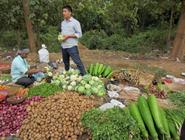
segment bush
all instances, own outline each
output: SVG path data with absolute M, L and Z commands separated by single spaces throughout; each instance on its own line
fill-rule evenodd
M 134 53 L 147 53 L 152 51 L 153 50 L 159 50 L 163 52 L 169 49 L 168 47 L 167 49 L 166 41 L 168 33 L 168 31 L 167 29 L 153 28 L 151 29 L 149 29 L 143 32 L 139 32 L 134 34 L 130 37 L 126 37 L 122 35 L 124 34 L 114 34 L 110 36 L 109 36 L 104 32 L 95 30 L 86 32 L 81 39 L 80 42 L 86 46 L 90 49 L 101 49 L 116 50 L 120 50 L 129 52 Z M 172 35 L 173 37 L 174 35 L 174 31 Z
M 0 47 L 5 49 L 8 50 L 6 49 L 19 48 L 26 48 L 28 47 L 28 43 L 27 34 L 26 32 L 20 32 L 20 43 L 18 46 L 18 39 L 17 32 L 15 30 L 11 30 L 9 31 L 1 31 L 0 34 Z
M 138 52 L 149 52 L 156 49 L 161 51 L 165 51 L 167 49 L 166 45 L 167 33 L 168 30 L 154 29 L 150 29 L 144 32 L 140 32 L 136 34 L 132 35 L 132 37 L 128 38 L 125 42 L 126 50 L 129 52 L 137 53 Z
M 17 35 L 15 31 L 2 31 L 0 36 L 0 40 L 1 44 L 0 42 L 2 48 L 8 48 L 6 49 L 10 48 L 14 48 L 17 47 L 17 39 L 16 41 L 17 37 L 16 38 Z
M 60 50 L 60 44 L 57 39 L 58 37 L 58 33 L 59 35 L 57 28 L 58 27 L 53 26 L 49 26 L 45 28 L 46 29 L 42 31 L 39 36 L 40 38 L 41 43 L 43 43 L 47 45 L 49 52 L 59 52 Z
M 87 32 L 86 32 L 80 40 L 80 42 L 86 46 L 90 49 L 105 49 L 104 47 L 102 48 L 104 40 L 104 38 L 107 38 L 107 35 L 104 31 L 100 30 L 102 31 L 92 30 Z

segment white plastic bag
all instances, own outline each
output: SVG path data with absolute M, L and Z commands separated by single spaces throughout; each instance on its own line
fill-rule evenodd
M 117 106 L 121 108 L 124 108 L 126 106 L 124 104 L 117 100 L 113 99 L 109 102 L 115 106 Z
M 124 89 L 125 92 L 128 93 L 135 93 L 140 94 L 141 92 L 139 91 L 141 90 L 135 87 L 127 86 L 125 86 Z
M 105 111 L 105 110 L 113 108 L 115 106 L 111 103 L 106 103 L 104 104 L 99 107 L 101 109 L 99 110 Z
M 45 44 L 42 44 L 42 48 L 38 51 L 39 57 L 40 62 L 43 63 L 48 63 L 49 61 L 49 53 Z
M 110 98 L 115 98 L 119 97 L 119 94 L 117 92 L 113 91 L 108 91 L 108 93 L 107 93 Z

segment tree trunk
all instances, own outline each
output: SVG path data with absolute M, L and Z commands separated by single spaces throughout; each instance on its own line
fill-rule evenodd
M 181 60 L 185 59 L 184 58 L 185 52 L 185 0 L 183 0 L 182 4 L 182 8 L 181 15 L 179 21 L 176 35 L 173 46 L 172 52 L 171 54 L 172 58 L 176 58 L 174 59 L 179 58 Z
M 29 18 L 30 11 L 29 10 L 29 0 L 23 0 L 23 6 L 24 12 L 24 16 L 26 24 L 27 32 L 28 33 L 29 45 L 30 49 L 32 52 L 36 52 L 36 45 L 34 35 L 32 23 L 30 19 Z

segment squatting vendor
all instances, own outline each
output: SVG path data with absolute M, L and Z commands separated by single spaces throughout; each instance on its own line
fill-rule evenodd
M 30 65 L 29 67 L 27 60 L 26 59 L 30 51 L 28 50 L 30 49 L 22 49 L 18 51 L 16 56 L 12 62 L 11 67 L 11 73 L 12 81 L 16 84 L 21 85 L 25 87 L 27 87 L 31 85 L 39 78 L 43 78 L 44 76 L 44 74 L 40 71 L 36 69 L 30 69 Z

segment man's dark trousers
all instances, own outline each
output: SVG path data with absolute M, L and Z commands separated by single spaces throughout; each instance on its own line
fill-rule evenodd
M 73 46 L 75 47 L 67 48 L 62 48 L 62 52 L 63 60 L 65 66 L 65 70 L 68 71 L 70 67 L 70 56 L 74 62 L 77 66 L 77 67 L 79 70 L 81 75 L 85 75 L 86 71 L 85 73 L 85 69 L 84 66 L 80 58 L 78 48 L 77 46 Z

